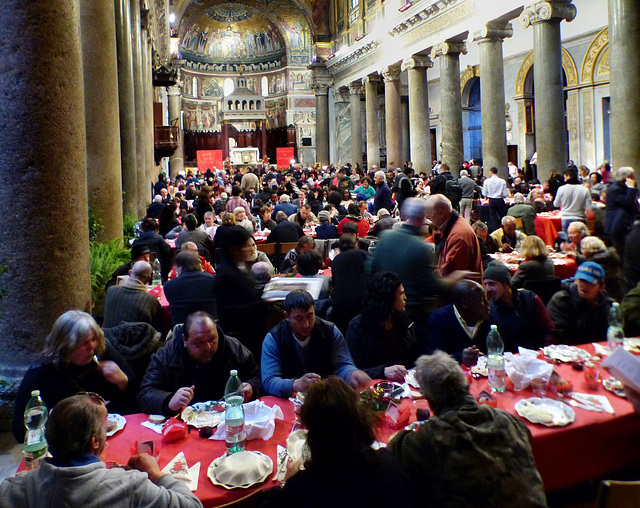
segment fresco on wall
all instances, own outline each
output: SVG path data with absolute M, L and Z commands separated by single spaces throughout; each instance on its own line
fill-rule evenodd
M 302 70 L 300 71 L 289 71 L 289 91 L 300 90 L 311 90 L 311 71 L 307 70 Z
M 287 111 L 286 106 L 286 99 L 278 99 L 276 100 L 267 100 L 265 104 L 267 129 L 279 128 L 280 127 L 286 127 L 286 115 Z
M 190 131 L 217 131 L 221 129 L 218 122 L 218 102 L 216 101 L 209 103 L 200 103 L 188 101 L 183 101 L 184 123 L 184 129 Z
M 274 95 L 285 94 L 287 91 L 287 82 L 286 77 L 284 72 L 268 76 L 269 87 L 268 89 L 269 95 Z
M 201 98 L 223 98 L 223 86 L 222 81 L 214 77 L 207 77 L 203 78 L 201 88 Z

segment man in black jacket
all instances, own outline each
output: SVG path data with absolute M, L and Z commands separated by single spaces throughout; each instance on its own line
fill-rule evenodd
M 261 392 L 260 371 L 250 351 L 236 339 L 226 335 L 209 314 L 201 311 L 190 315 L 182 329 L 175 328 L 173 337 L 153 356 L 141 385 L 138 400 L 141 410 L 146 413 L 173 415 L 191 403 L 222 399 L 230 370 L 237 369 L 239 378 L 243 380 L 244 400 L 248 401 L 259 396 Z
M 282 243 L 297 242 L 304 234 L 304 232 L 298 223 L 294 222 L 288 220 L 288 215 L 282 210 L 277 212 L 275 219 L 277 224 L 276 225 L 267 238 L 267 243 Z

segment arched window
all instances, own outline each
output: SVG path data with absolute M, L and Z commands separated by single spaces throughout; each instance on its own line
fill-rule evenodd
M 247 110 L 247 102 L 248 101 L 244 100 L 242 102 L 242 110 Z
M 233 80 L 230 78 L 226 78 L 224 81 L 223 90 L 224 88 L 224 93 L 225 97 L 229 95 L 234 92 L 235 86 Z
M 250 101 L 249 102 L 249 110 L 253 110 L 255 109 L 255 105 L 253 100 L 252 100 Z
M 258 100 L 256 104 L 256 109 L 259 110 L 261 109 L 261 101 Z
M 264 75 L 261 80 L 261 94 L 264 98 L 268 96 L 268 78 Z
M 240 102 L 241 101 L 237 100 L 235 102 L 235 108 L 236 110 L 240 110 L 241 109 Z
M 228 104 L 228 109 L 231 110 L 233 109 L 233 101 L 229 100 L 231 101 L 228 101 L 227 106 Z
M 194 76 L 192 79 L 192 95 L 193 97 L 197 97 L 198 95 L 198 81 L 197 77 Z

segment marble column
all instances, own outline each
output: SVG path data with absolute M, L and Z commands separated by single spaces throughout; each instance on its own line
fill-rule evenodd
M 441 105 L 440 115 L 441 123 L 441 160 L 450 166 L 452 174 L 458 176 L 464 160 L 462 121 L 459 57 L 460 53 L 466 54 L 466 46 L 464 42 L 445 42 L 433 46 L 431 57 L 439 57 Z
M 133 215 L 137 217 L 139 209 L 138 202 L 137 160 L 136 145 L 136 126 L 134 85 L 132 53 L 131 9 L 130 0 L 115 0 L 116 30 L 118 73 L 118 88 L 120 128 L 123 204 L 125 214 Z
M 367 167 L 370 171 L 373 165 L 380 167 L 380 149 L 378 111 L 378 85 L 380 81 L 378 74 L 372 74 L 364 78 L 365 90 L 366 126 Z
M 141 25 L 140 0 L 131 0 L 132 57 L 134 84 L 134 93 L 136 132 L 136 150 L 137 172 L 138 204 L 138 215 L 143 218 L 147 206 L 151 200 L 149 194 L 147 183 L 148 178 L 147 174 L 146 145 L 145 147 L 146 137 L 144 106 L 143 57 Z
M 151 188 L 157 179 L 160 168 L 156 166 L 154 155 L 154 139 L 155 135 L 154 128 L 153 108 L 155 89 L 153 85 L 153 50 L 149 32 L 148 30 L 143 30 L 143 39 L 145 42 L 145 74 L 144 85 L 145 95 L 145 123 L 147 132 L 146 137 L 146 144 L 148 166 L 147 170 L 149 186 L 149 195 L 151 195 Z
M 432 67 L 433 63 L 430 58 L 422 56 L 415 56 L 403 60 L 401 70 L 407 71 L 409 100 L 410 146 L 410 159 L 417 174 L 421 171 L 429 172 L 431 168 L 431 148 L 427 76 L 427 69 Z
M 401 96 L 401 118 L 402 134 L 401 138 L 402 142 L 401 157 L 403 167 L 405 162 L 410 160 L 410 127 L 409 104 L 408 96 Z
M 362 168 L 363 163 L 362 158 L 363 151 L 362 132 L 361 99 L 362 84 L 359 80 L 349 83 L 350 99 L 351 135 L 351 163 L 354 168 L 356 163 Z
M 222 153 L 223 161 L 230 157 L 229 136 L 229 122 L 226 120 L 221 121 L 222 145 Z
M 167 89 L 168 97 L 169 126 L 177 126 L 177 148 L 170 157 L 169 167 L 171 180 L 175 178 L 179 172 L 184 171 L 183 138 L 183 129 L 181 119 L 181 92 L 179 84 Z M 228 150 L 228 142 L 227 144 L 227 152 Z
M 640 74 L 637 70 L 637 60 L 640 53 L 640 4 L 635 0 L 609 0 L 610 77 L 611 109 L 610 123 L 611 141 L 611 161 L 613 169 L 625 166 L 631 166 L 637 171 L 636 176 L 640 176 L 640 126 L 637 121 L 640 116 Z
M 508 179 L 506 126 L 503 57 L 502 47 L 504 38 L 512 36 L 513 31 L 510 23 L 502 23 L 498 24 L 488 24 L 482 29 L 474 33 L 473 40 L 479 43 L 479 54 L 481 81 L 481 103 L 482 151 L 483 165 L 487 170 L 492 167 L 498 168 L 498 175 L 503 178 Z
M 351 111 L 350 94 L 348 86 L 341 86 L 333 89 L 335 121 L 333 128 L 334 128 L 332 137 L 335 141 L 334 152 L 334 162 L 341 166 L 344 166 L 351 161 L 352 154 Z
M 317 83 L 311 86 L 315 94 L 316 102 L 316 162 L 320 163 L 324 166 L 330 164 L 329 147 L 329 123 L 328 96 L 329 84 Z
M 263 158 L 268 155 L 267 154 L 267 124 L 266 120 L 262 120 L 261 123 L 261 158 Z
M 103 229 L 98 235 L 98 240 L 110 240 L 122 237 L 123 229 L 122 185 L 119 120 L 117 105 L 118 101 L 118 85 L 116 43 L 113 27 L 115 22 L 114 0 L 81 0 L 79 4 L 80 8 L 80 22 L 82 46 L 86 134 L 88 201 L 90 209 L 101 221 Z
M 386 131 L 387 163 L 386 167 L 390 169 L 394 168 L 402 167 L 402 133 L 401 110 L 400 85 L 400 67 L 396 66 L 391 66 L 386 68 L 382 73 L 385 87 L 385 111 L 386 123 L 385 127 Z
M 56 319 L 69 309 L 91 310 L 91 296 L 88 221 L 86 133 L 79 4 L 75 2 L 53 2 L 49 0 L 5 1 L 2 6 L 2 57 L 0 61 L 0 116 L 0 185 L 2 189 L 0 234 L 0 379 L 7 384 L 0 389 L 0 419 L 5 427 L 12 415 L 12 403 L 26 368 L 37 359 Z
M 571 22 L 576 16 L 576 7 L 571 4 L 571 0 L 557 0 L 559 1 L 539 2 L 525 8 L 519 18 L 523 27 L 533 26 L 534 34 L 533 39 L 535 102 L 535 129 L 538 178 L 543 182 L 548 180 L 551 170 L 563 171 L 567 164 L 566 129 L 564 115 L 564 98 L 560 22 L 564 19 Z

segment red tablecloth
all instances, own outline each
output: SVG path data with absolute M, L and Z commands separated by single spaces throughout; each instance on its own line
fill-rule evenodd
M 536 235 L 540 237 L 544 241 L 545 245 L 549 245 L 553 246 L 555 240 L 558 236 L 558 232 L 562 230 L 561 220 L 559 212 L 549 212 L 542 214 L 538 214 L 535 219 L 535 225 Z
M 153 286 L 149 291 L 149 293 L 156 297 L 161 305 L 162 318 L 165 331 L 171 330 L 172 326 L 171 312 L 170 308 L 169 303 L 164 293 L 162 284 L 157 286 Z
M 554 258 L 552 260 L 554 264 L 555 276 L 562 280 L 573 277 L 577 269 L 577 264 L 575 260 L 568 257 Z M 512 276 L 516 273 L 520 259 L 517 253 L 501 253 L 500 252 L 490 255 L 495 259 L 499 260 L 505 264 L 510 269 Z

